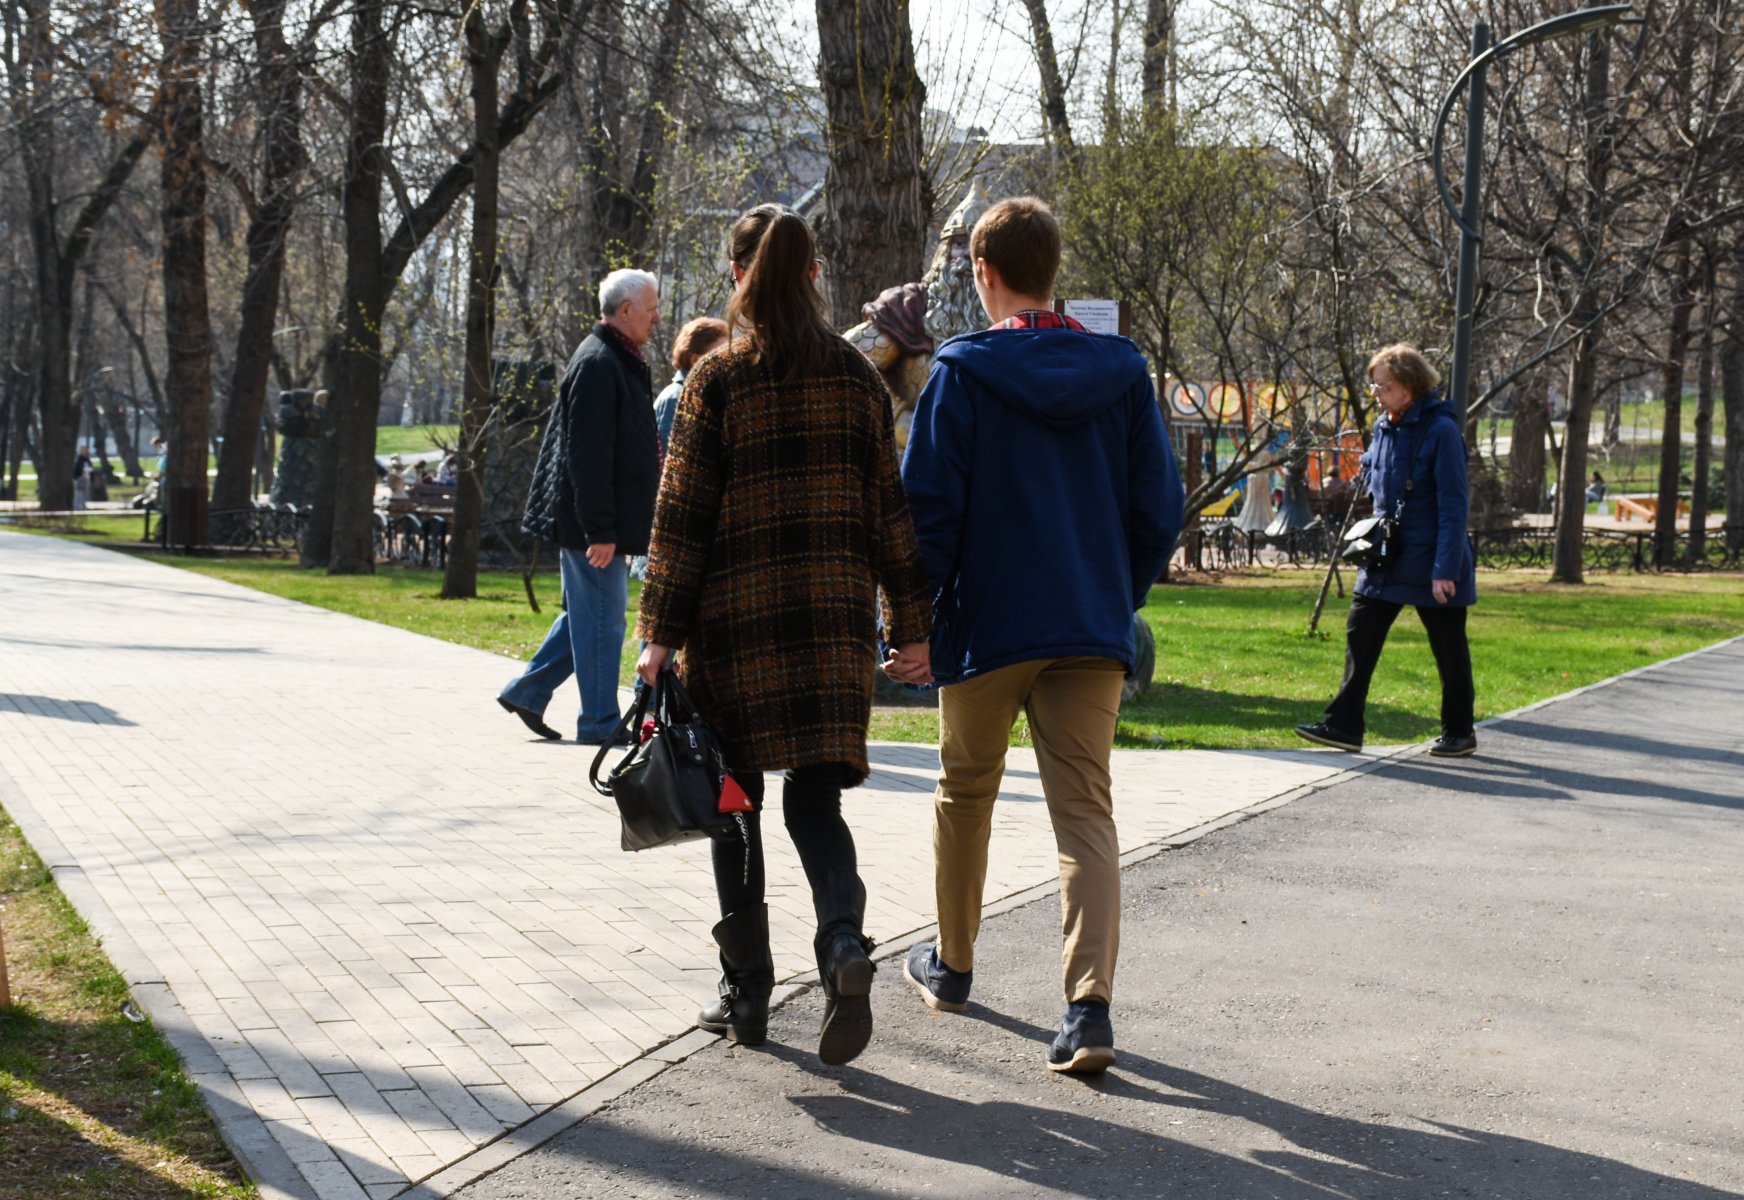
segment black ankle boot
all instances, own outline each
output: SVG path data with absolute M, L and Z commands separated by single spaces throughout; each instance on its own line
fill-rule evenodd
M 767 905 L 759 905 L 730 914 L 713 927 L 723 971 L 719 986 L 719 999 L 699 1011 L 698 1026 L 713 1033 L 726 1034 L 731 1041 L 743 1045 L 755 1046 L 764 1044 L 773 982 L 773 966 L 769 945 Z
M 813 896 L 819 919 L 819 932 L 813 942 L 826 999 L 818 1052 L 824 1064 L 839 1065 L 851 1061 L 867 1047 L 872 1031 L 870 991 L 874 967 L 868 954 L 875 944 L 861 934 L 866 896 L 863 885 L 854 871 L 830 870 L 823 893 Z

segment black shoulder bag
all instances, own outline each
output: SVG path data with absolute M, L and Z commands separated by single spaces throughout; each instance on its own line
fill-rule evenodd
M 1428 422 L 1420 419 L 1413 427 L 1409 437 L 1404 489 L 1396 501 L 1391 515 L 1376 514 L 1355 523 L 1348 529 L 1338 553 L 1339 560 L 1366 571 L 1383 572 L 1391 566 L 1397 554 L 1400 526 L 1407 496 L 1415 486 L 1413 476 L 1417 451 Z
M 622 821 L 621 847 L 628 852 L 709 837 L 723 837 L 736 830 L 742 833 L 742 813 L 752 810 L 740 789 L 732 785 L 716 737 L 703 720 L 670 665 L 662 669 L 654 686 L 643 688 L 635 705 L 594 759 L 588 777 L 594 789 L 615 801 Z M 626 732 L 640 737 L 601 781 L 601 770 L 617 736 Z

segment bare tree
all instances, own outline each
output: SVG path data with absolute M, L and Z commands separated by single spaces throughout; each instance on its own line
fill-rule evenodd
M 68 114 L 92 112 L 82 97 L 63 82 L 64 54 L 52 0 L 17 0 L 4 6 L 9 97 L 23 167 L 37 327 L 34 399 L 42 433 L 36 458 L 41 506 L 51 510 L 72 508 L 76 432 L 79 420 L 72 384 L 72 335 L 77 277 L 93 245 L 101 223 L 120 198 L 135 166 L 151 144 L 152 132 L 143 122 L 134 133 L 99 139 L 105 157 L 86 177 L 90 182 L 63 187 L 69 149 L 84 140 L 70 135 L 77 123 Z M 91 31 L 74 26 L 67 35 L 75 44 Z M 74 208 L 66 194 L 83 199 Z

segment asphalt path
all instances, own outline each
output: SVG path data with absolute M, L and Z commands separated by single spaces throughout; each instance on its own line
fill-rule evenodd
M 1047 898 L 989 921 L 978 949 L 974 1002 L 966 1016 L 929 1012 L 887 962 L 874 987 L 874 1045 L 848 1068 L 823 1068 L 813 1054 L 822 999 L 813 990 L 776 1011 L 765 1050 L 710 1046 L 459 1193 L 470 1200 L 570 1197 L 786 1197 L 1027 1196 L 1247 1198 L 1714 1198 L 1744 1195 L 1744 639 L 1565 698 L 1481 730 L 1480 756 L 1451 762 L 1416 757 L 1327 789 L 1128 869 L 1115 1019 L 1120 1065 L 1095 1082 L 1049 1076 L 1040 1057 L 1058 1015 L 1058 900 Z

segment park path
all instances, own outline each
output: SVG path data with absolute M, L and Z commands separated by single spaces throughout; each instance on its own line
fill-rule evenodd
M 694 1011 L 713 994 L 712 889 L 704 845 L 631 856 L 618 851 L 615 811 L 584 782 L 590 750 L 533 740 L 493 702 L 516 662 L 65 540 L 0 532 L 0 797 L 179 1053 L 263 1196 L 355 1200 L 393 1196 L 649 1055 L 695 1048 Z M 1319 752 L 1117 751 L 1114 777 L 1123 851 L 1132 852 L 1345 772 L 1352 759 Z M 888 941 L 932 924 L 930 814 L 935 747 L 885 744 L 873 747 L 874 777 L 847 799 L 871 893 L 867 932 Z M 988 903 L 1049 884 L 1057 866 L 1031 754 L 1014 750 L 994 831 Z M 771 922 L 779 977 L 813 974 L 810 901 L 786 838 L 770 836 Z M 574 689 L 561 694 L 550 723 L 573 728 Z

